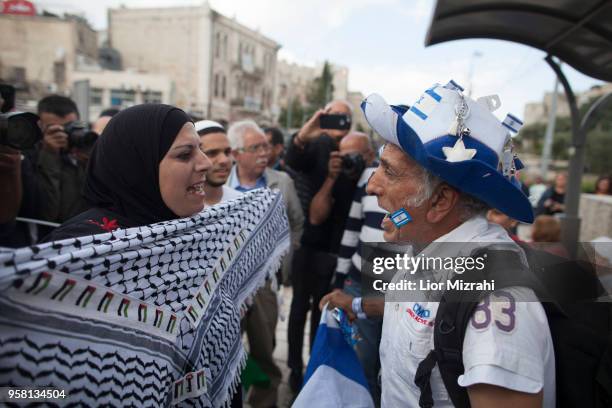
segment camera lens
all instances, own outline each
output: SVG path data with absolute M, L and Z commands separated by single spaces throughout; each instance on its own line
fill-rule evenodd
M 0 135 L 0 143 L 4 144 L 8 146 L 22 151 L 31 149 L 42 137 L 41 131 L 37 124 L 38 116 L 26 112 L 24 113 L 20 112 L 0 115 L 3 123 L 1 127 L 2 129 L 2 135 Z
M 91 131 L 85 123 L 77 121 L 64 125 L 64 130 L 68 137 L 68 143 L 70 147 L 75 147 L 81 149 L 86 149 L 90 147 L 94 144 L 98 137 L 97 133 Z

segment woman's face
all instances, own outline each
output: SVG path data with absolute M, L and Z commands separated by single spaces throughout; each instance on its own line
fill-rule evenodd
M 175 214 L 180 217 L 186 217 L 196 214 L 204 208 L 204 185 L 206 172 L 211 166 L 211 162 L 200 149 L 200 139 L 192 123 L 186 123 L 181 129 L 169 150 L 159 164 L 159 184 L 162 198 L 167 207 Z

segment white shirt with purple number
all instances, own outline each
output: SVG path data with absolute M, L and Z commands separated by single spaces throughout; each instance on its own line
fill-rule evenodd
M 543 407 L 555 407 L 555 365 L 553 344 L 546 316 L 541 304 L 536 301 L 524 301 L 535 297 L 530 288 L 512 287 L 494 292 L 478 305 L 468 325 L 464 339 L 463 360 L 465 371 L 458 379 L 459 385 L 467 387 L 481 382 L 527 393 L 537 393 L 543 390 Z M 439 302 L 417 302 L 395 301 L 387 296 L 384 314 L 382 338 L 380 348 L 382 383 L 382 407 L 419 406 L 420 391 L 413 380 L 419 364 L 433 348 L 434 321 Z M 488 223 L 484 217 L 474 217 L 435 242 L 453 242 L 512 243 L 506 232 L 499 226 Z M 438 369 L 436 365 L 431 376 L 431 387 L 435 407 L 453 407 Z M 397 273 L 393 282 L 405 278 L 404 273 Z

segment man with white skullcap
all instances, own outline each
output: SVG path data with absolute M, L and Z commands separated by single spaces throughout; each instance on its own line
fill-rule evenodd
M 243 194 L 225 184 L 229 177 L 233 162 L 230 144 L 224 128 L 221 124 L 210 120 L 203 120 L 195 123 L 195 127 L 200 137 L 202 151 L 205 153 L 212 163 L 212 166 L 207 173 L 206 177 L 205 192 L 205 204 L 209 206 L 238 197 Z

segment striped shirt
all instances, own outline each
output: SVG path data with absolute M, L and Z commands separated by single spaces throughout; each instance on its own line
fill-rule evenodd
M 360 281 L 361 257 L 361 248 L 363 242 L 383 242 L 383 231 L 381 227 L 381 223 L 384 217 L 387 212 L 379 207 L 376 196 L 367 195 L 366 190 L 367 182 L 376 169 L 376 167 L 369 167 L 364 170 L 358 182 L 357 187 L 346 223 L 339 250 L 334 287 L 338 288 L 342 288 L 345 279 L 349 276 L 352 280 Z

